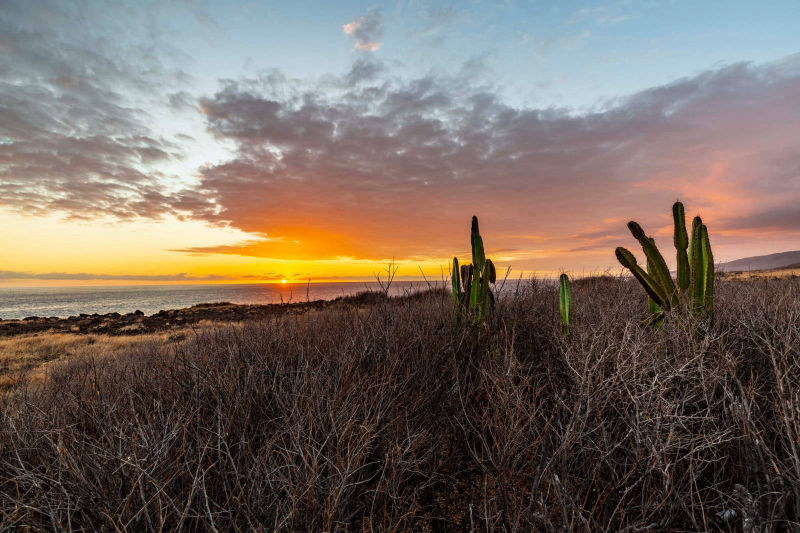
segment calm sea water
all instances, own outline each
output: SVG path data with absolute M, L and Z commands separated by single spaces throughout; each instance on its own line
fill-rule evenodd
M 139 310 L 149 315 L 164 310 L 188 307 L 199 303 L 226 302 L 245 304 L 261 304 L 305 301 L 307 297 L 311 300 L 329 300 L 341 296 L 351 295 L 366 290 L 379 290 L 376 282 L 350 282 L 346 283 L 278 284 L 194 285 L 77 287 L 0 288 L 0 319 L 17 319 L 32 316 L 67 317 L 84 313 L 90 314 L 118 312 L 124 314 Z M 396 295 L 426 289 L 427 285 L 422 282 L 395 282 L 391 288 L 391 294 Z

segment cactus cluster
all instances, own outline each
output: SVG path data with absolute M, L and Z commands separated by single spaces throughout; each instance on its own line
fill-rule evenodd
M 562 273 L 559 280 L 559 309 L 561 316 L 563 334 L 568 338 L 570 337 L 570 333 L 569 329 L 572 317 L 572 300 L 570 283 L 568 275 L 564 273 Z
M 477 217 L 473 215 L 471 230 L 472 264 L 459 265 L 458 259 L 454 256 L 451 275 L 453 301 L 458 317 L 470 317 L 474 324 L 482 322 L 489 316 L 490 309 L 494 306 L 494 297 L 489 285 L 496 283 L 496 272 L 495 267 L 491 260 L 486 258 L 482 239 L 479 232 L 478 221 Z
M 676 249 L 677 280 L 674 281 L 664 258 L 656 246 L 653 238 L 647 236 L 639 224 L 634 221 L 628 223 L 629 230 L 641 245 L 647 259 L 646 271 L 639 266 L 635 257 L 630 251 L 622 247 L 616 248 L 616 256 L 620 263 L 632 273 L 648 294 L 648 307 L 652 315 L 652 322 L 660 321 L 666 311 L 683 309 L 687 304 L 692 313 L 710 320 L 713 316 L 714 272 L 714 261 L 707 229 L 698 215 L 693 221 L 690 241 L 686 229 L 684 207 L 680 201 L 673 204 L 674 234 L 674 245 Z

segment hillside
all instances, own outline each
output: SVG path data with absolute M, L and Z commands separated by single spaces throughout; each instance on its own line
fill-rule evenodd
M 737 271 L 760 270 L 786 268 L 795 265 L 800 264 L 800 250 L 796 251 L 790 251 L 766 255 L 747 257 L 724 263 L 718 264 L 718 270 L 728 272 Z

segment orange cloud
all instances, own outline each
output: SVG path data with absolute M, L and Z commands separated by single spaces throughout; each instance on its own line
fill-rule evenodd
M 355 39 L 354 48 L 358 50 L 372 52 L 379 50 L 382 45 L 383 29 L 381 13 L 379 9 L 372 8 L 366 14 L 343 25 L 343 30 L 345 34 Z
M 800 56 L 787 63 L 759 66 L 739 64 L 630 96 L 603 112 L 585 115 L 511 107 L 495 95 L 472 87 L 469 79 L 431 76 L 404 82 L 376 78 L 371 85 L 353 87 L 333 99 L 311 86 L 302 105 L 231 84 L 225 90 L 203 101 L 210 130 L 238 144 L 237 158 L 203 170 L 201 188 L 213 196 L 217 207 L 213 217 L 248 232 L 265 233 L 276 240 L 213 248 L 204 251 L 275 257 L 329 258 L 343 256 L 378 260 L 390 257 L 447 258 L 464 245 L 468 217 L 477 213 L 488 233 L 487 243 L 501 249 L 521 267 L 537 269 L 614 265 L 613 248 L 629 239 L 624 222 L 634 217 L 657 235 L 669 236 L 670 204 L 681 197 L 690 213 L 700 212 L 725 243 L 737 242 L 736 234 L 725 231 L 747 216 L 757 228 L 760 214 L 800 203 L 800 178 L 790 173 L 800 165 L 800 111 Z

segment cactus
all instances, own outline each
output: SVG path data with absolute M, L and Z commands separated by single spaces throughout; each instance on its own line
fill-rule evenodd
M 480 235 L 477 217 L 473 216 L 471 230 L 472 264 L 460 266 L 456 257 L 453 261 L 452 283 L 453 299 L 459 315 L 470 315 L 474 324 L 482 322 L 487 318 L 494 303 L 494 296 L 488 285 L 496 283 L 496 269 L 491 260 L 486 258 L 482 239 Z
M 651 316 L 651 320 L 656 321 L 663 317 L 663 314 L 660 307 L 652 298 L 648 296 L 648 310 Z M 653 274 L 653 265 L 652 261 L 648 259 L 647 262 L 647 273 L 652 276 Z M 655 241 L 651 238 L 651 242 L 655 245 Z
M 684 208 L 682 202 L 676 202 L 673 206 L 674 232 L 674 245 L 676 249 L 677 274 L 678 288 L 681 293 L 685 293 L 688 289 L 690 283 L 691 271 L 687 253 L 689 242 L 686 229 Z
M 693 310 L 697 313 L 705 312 L 709 317 L 713 312 L 714 265 L 707 229 L 699 217 L 695 217 L 693 225 L 692 248 L 693 280 L 691 297 Z
M 569 329 L 572 316 L 572 300 L 570 282 L 567 274 L 561 274 L 559 281 L 559 309 L 561 316 L 563 334 L 568 338 L 570 337 L 570 333 Z
M 454 303 L 454 306 L 457 310 L 460 305 L 460 286 L 461 288 L 460 273 L 458 259 L 454 256 L 451 275 L 452 291 L 452 295 Z
M 688 307 L 695 314 L 711 320 L 713 316 L 714 261 L 707 229 L 699 216 L 694 218 L 690 242 L 686 231 L 684 207 L 680 201 L 673 204 L 674 234 L 674 245 L 676 249 L 677 271 L 677 284 L 672 278 L 665 261 L 652 238 L 647 236 L 639 225 L 635 221 L 628 222 L 628 228 L 641 245 L 647 259 L 647 272 L 642 269 L 631 252 L 621 247 L 617 248 L 615 253 L 621 264 L 631 272 L 644 288 L 648 295 L 648 308 L 653 316 L 651 323 L 663 317 L 663 313 L 672 309 L 682 310 L 688 298 Z

